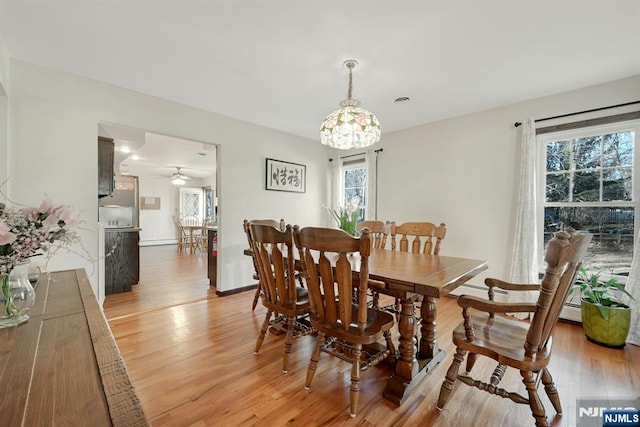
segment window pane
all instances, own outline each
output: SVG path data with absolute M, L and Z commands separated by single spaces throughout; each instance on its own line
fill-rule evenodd
M 574 161 L 576 170 L 596 168 L 596 167 L 600 167 L 600 162 L 601 136 L 590 136 L 592 137 L 579 138 L 575 139 L 573 148 L 574 154 Z
M 550 239 L 553 232 L 558 231 L 567 226 L 587 231 L 593 234 L 593 239 L 583 263 L 588 269 L 598 269 L 620 275 L 628 275 L 633 255 L 634 233 L 634 209 L 630 207 L 621 208 L 569 207 L 545 207 L 544 239 L 545 245 Z
M 347 203 L 354 197 L 358 196 L 360 199 L 360 205 L 362 206 L 364 203 L 364 189 L 360 187 L 358 188 L 345 188 L 345 203 Z
M 546 187 L 546 202 L 569 202 L 569 176 L 568 172 L 563 174 L 547 174 Z
M 569 141 L 555 141 L 547 143 L 547 150 L 546 154 L 547 164 L 547 171 L 562 171 L 569 170 L 570 160 L 570 148 Z
M 631 166 L 633 161 L 633 132 L 620 132 L 622 133 L 617 133 L 605 135 L 604 139 L 603 164 L 605 167 L 610 166 L 618 166 L 627 165 Z
M 349 187 L 364 186 L 365 184 L 365 178 L 366 176 L 364 168 L 360 168 L 354 169 L 345 170 L 345 184 L 344 182 L 345 187 Z
M 574 174 L 573 191 L 573 202 L 587 202 L 600 201 L 600 187 L 599 183 L 600 175 L 600 170 L 594 171 L 577 172 Z
M 619 168 L 615 169 L 609 169 L 604 171 L 603 178 L 603 201 L 631 201 L 632 187 L 632 178 L 631 168 Z

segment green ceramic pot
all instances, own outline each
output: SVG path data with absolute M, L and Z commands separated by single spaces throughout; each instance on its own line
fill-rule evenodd
M 626 339 L 630 329 L 631 309 L 627 307 L 603 307 L 609 313 L 608 320 L 603 317 L 597 305 L 583 300 L 581 311 L 583 328 L 588 339 L 594 342 L 605 346 L 619 348 L 624 347 Z

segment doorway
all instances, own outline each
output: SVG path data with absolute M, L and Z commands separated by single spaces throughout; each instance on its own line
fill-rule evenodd
M 214 195 L 217 184 L 218 158 L 216 145 L 187 139 L 168 136 L 115 124 L 99 123 L 99 136 L 114 138 L 114 173 L 137 176 L 139 185 L 140 208 L 138 212 L 140 232 L 140 282 L 132 287 L 132 291 L 106 296 L 104 304 L 105 315 L 110 319 L 207 298 L 211 294 L 215 294 L 215 288 L 210 288 L 207 270 L 207 255 L 204 250 L 192 254 L 188 251 L 179 253 L 177 247 L 179 235 L 173 219 L 186 211 L 205 220 L 208 210 L 217 212 L 217 206 L 213 205 L 216 199 L 211 195 L 211 206 L 207 209 L 206 194 Z M 181 180 L 175 180 L 176 173 L 181 174 Z M 147 205 L 144 200 L 154 201 Z

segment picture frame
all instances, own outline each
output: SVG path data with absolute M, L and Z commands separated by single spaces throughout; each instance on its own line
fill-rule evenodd
M 160 201 L 161 203 L 160 197 L 155 197 L 143 196 L 141 197 L 140 198 L 140 209 L 143 210 L 160 210 Z
M 273 159 L 267 157 L 266 163 L 265 190 L 302 193 L 306 193 L 306 165 Z

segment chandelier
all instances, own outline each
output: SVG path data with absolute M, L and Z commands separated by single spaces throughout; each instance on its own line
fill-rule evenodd
M 329 115 L 324 119 L 320 131 L 320 137 L 322 144 L 335 148 L 342 149 L 362 148 L 370 146 L 374 144 L 380 140 L 381 132 L 381 126 L 374 114 L 364 109 L 360 108 L 360 101 L 356 99 L 352 99 L 352 70 L 359 64 L 354 60 L 346 60 L 343 65 L 349 70 L 348 95 L 346 100 L 340 101 L 340 108 Z

